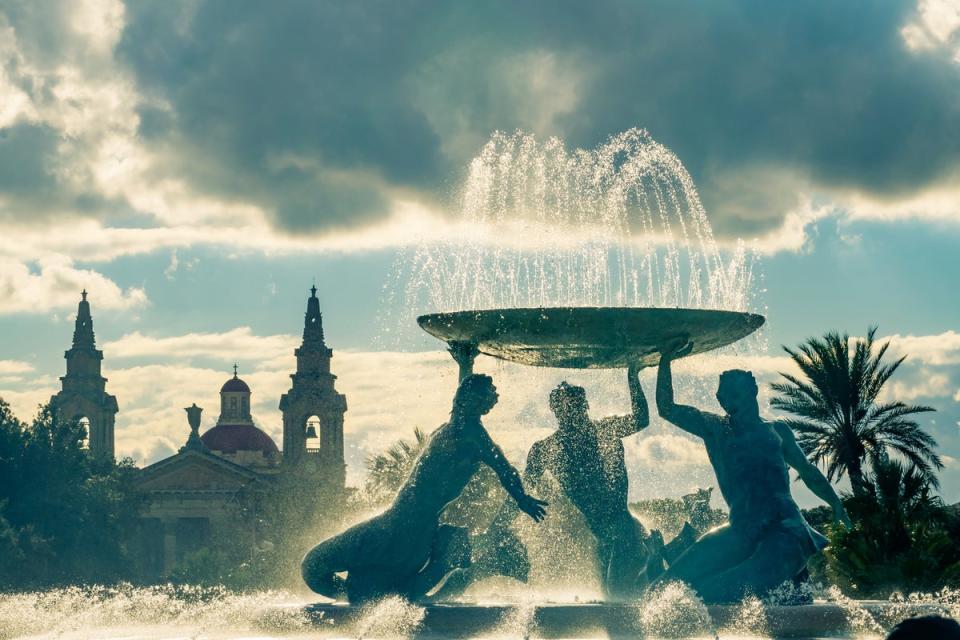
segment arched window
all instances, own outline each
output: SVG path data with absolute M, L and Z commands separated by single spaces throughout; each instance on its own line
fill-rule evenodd
M 90 437 L 90 420 L 85 416 L 78 417 L 78 423 L 83 430 L 83 434 L 80 446 L 83 450 L 89 449 Z
M 307 451 L 318 451 L 321 447 L 321 425 L 319 417 L 315 415 L 308 417 L 305 425 L 306 447 Z

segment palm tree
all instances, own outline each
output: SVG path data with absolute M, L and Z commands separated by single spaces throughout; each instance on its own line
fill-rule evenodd
M 376 502 L 383 502 L 391 499 L 407 477 L 412 469 L 415 462 L 426 444 L 428 436 L 417 426 L 414 430 L 414 441 L 400 439 L 390 446 L 385 453 L 368 456 L 365 461 L 368 473 L 365 488 L 367 494 Z
M 868 485 L 864 468 L 866 463 L 875 468 L 887 460 L 891 452 L 901 455 L 935 488 L 939 485 L 934 471 L 944 466 L 935 451 L 936 441 L 910 417 L 915 414 L 934 411 L 932 407 L 893 402 L 879 403 L 877 399 L 883 387 L 904 360 L 905 356 L 889 364 L 882 363 L 890 342 L 875 347 L 876 327 L 871 327 L 866 337 L 851 341 L 847 334 L 828 333 L 822 338 L 810 338 L 795 350 L 783 347 L 802 372 L 802 378 L 780 372 L 787 381 L 770 385 L 778 395 L 771 402 L 771 406 L 797 416 L 784 421 L 794 430 L 801 447 L 815 464 L 826 463 L 827 476 L 831 481 L 849 474 L 852 489 L 855 496 L 867 495 Z

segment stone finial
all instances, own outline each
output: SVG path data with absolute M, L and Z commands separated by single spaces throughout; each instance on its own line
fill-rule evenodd
M 207 450 L 201 439 L 199 433 L 199 429 L 201 421 L 202 408 L 193 403 L 190 407 L 184 408 L 187 414 L 189 426 L 191 430 L 186 443 L 180 450 L 181 452 L 188 449 L 199 450 Z

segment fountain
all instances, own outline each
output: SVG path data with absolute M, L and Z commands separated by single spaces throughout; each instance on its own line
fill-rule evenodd
M 412 325 L 408 313 L 426 333 L 447 343 L 465 381 L 472 371 L 474 358 L 480 353 L 507 362 L 544 368 L 603 369 L 658 365 L 665 344 L 685 342 L 684 356 L 732 346 L 763 326 L 764 316 L 754 312 L 753 262 L 739 245 L 725 261 L 688 174 L 674 154 L 637 129 L 615 136 L 597 150 L 568 153 L 557 139 L 541 144 L 530 136 L 497 134 L 472 163 L 462 196 L 464 232 L 445 243 L 424 245 L 400 262 L 387 301 L 400 304 L 399 329 Z M 659 584 L 638 603 L 555 603 L 527 601 L 521 605 L 438 603 L 426 605 L 419 633 L 439 637 L 470 637 L 503 631 L 520 636 L 557 637 L 650 634 L 665 636 L 715 634 L 720 629 L 779 637 L 823 635 L 856 625 L 850 613 L 854 608 L 838 604 L 786 607 L 752 597 L 740 603 L 704 605 L 697 595 L 679 583 Z M 352 624 L 362 609 L 343 605 L 315 605 L 306 611 L 335 626 Z M 875 603 L 855 608 L 874 616 L 885 607 Z
M 763 326 L 764 316 L 747 311 L 750 272 L 742 249 L 725 265 L 690 178 L 676 157 L 643 132 L 634 129 L 615 137 L 597 151 L 568 153 L 556 139 L 540 146 L 531 136 L 496 136 L 472 164 L 462 206 L 466 222 L 506 229 L 519 222 L 524 232 L 563 232 L 546 243 L 502 243 L 483 245 L 472 238 L 442 247 L 423 246 L 416 254 L 406 290 L 405 309 L 416 309 L 418 294 L 427 293 L 426 302 L 442 311 L 418 316 L 417 323 L 429 334 L 446 342 L 460 369 L 461 388 L 474 381 L 473 360 L 481 353 L 506 361 L 541 367 L 587 369 L 651 366 L 659 362 L 664 345 L 682 338 L 688 353 L 703 353 L 735 343 Z M 316 546 L 304 562 L 304 578 L 319 593 L 353 595 L 367 599 L 394 583 L 398 593 L 426 594 L 433 585 L 410 586 L 434 564 L 439 564 L 437 549 L 411 539 L 402 544 L 419 548 L 417 567 L 403 568 L 384 551 L 398 543 L 377 542 L 375 535 L 405 538 L 412 526 L 423 538 L 435 525 L 420 526 L 426 511 L 403 506 L 415 499 L 433 504 L 431 484 L 459 486 L 459 477 L 443 479 L 430 460 L 441 454 L 430 445 L 397 500 L 383 515 Z M 381 575 L 358 578 L 352 590 L 334 574 L 352 565 L 365 572 L 368 555 L 378 558 Z M 524 489 L 508 489 L 520 507 L 538 520 L 541 516 L 523 507 Z M 460 607 L 455 617 L 462 628 L 466 617 L 485 614 Z M 497 472 L 507 488 L 511 469 Z M 575 606 L 573 615 L 586 615 L 589 611 Z

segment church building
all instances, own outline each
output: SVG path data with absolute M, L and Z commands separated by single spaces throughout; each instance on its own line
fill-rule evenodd
M 345 494 L 344 415 L 347 409 L 346 398 L 335 389 L 336 376 L 331 373 L 332 350 L 325 343 L 319 301 L 312 286 L 305 316 L 302 343 L 295 351 L 296 365 L 290 389 L 278 401 L 283 418 L 283 450 L 255 423 L 250 411 L 252 390 L 236 371 L 220 387 L 220 409 L 216 425 L 200 434 L 202 408 L 194 404 L 186 408 L 188 435 L 179 452 L 142 469 L 137 483 L 146 500 L 141 519 L 143 571 L 145 578 L 166 577 L 188 553 L 199 550 L 226 535 L 256 545 L 258 533 L 255 521 L 243 513 L 243 496 L 268 495 L 282 485 L 283 476 L 296 474 L 299 483 L 305 477 L 319 491 L 337 501 Z M 79 305 L 71 350 L 66 351 L 67 373 L 62 379 L 62 390 L 50 400 L 52 408 L 66 419 L 81 419 L 88 426 L 90 455 L 114 456 L 114 425 L 118 407 L 117 399 L 106 392 L 106 379 L 101 374 L 102 352 L 96 349 L 90 307 L 85 290 Z

